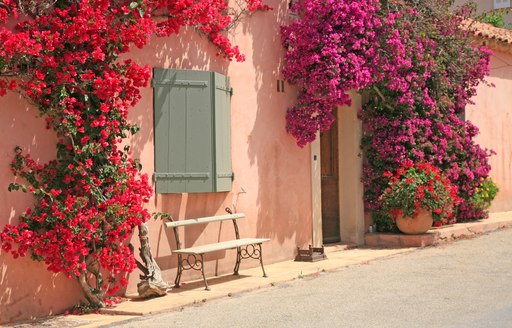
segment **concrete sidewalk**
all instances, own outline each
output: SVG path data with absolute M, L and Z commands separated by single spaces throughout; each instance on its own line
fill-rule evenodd
M 235 294 L 262 288 L 271 288 L 282 283 L 335 270 L 353 265 L 366 264 L 373 260 L 391 256 L 401 253 L 414 251 L 418 247 L 405 247 L 400 243 L 384 243 L 379 246 L 389 248 L 376 248 L 364 247 L 351 249 L 341 245 L 326 247 L 327 259 L 319 262 L 300 262 L 288 261 L 265 265 L 268 277 L 263 279 L 260 266 L 240 271 L 240 276 L 226 275 L 207 279 L 212 291 L 205 291 L 202 280 L 192 282 L 188 282 L 178 289 L 174 288 L 169 294 L 163 297 L 145 300 L 134 297 L 111 308 L 103 309 L 100 314 L 56 316 L 44 321 L 44 326 L 74 327 L 98 327 L 106 325 L 136 317 L 171 311 L 177 311 L 186 306 L 201 304 L 210 300 L 225 297 L 229 297 Z M 442 228 L 430 230 L 428 234 L 432 240 L 431 245 L 449 242 L 454 240 L 471 238 L 477 235 L 512 226 L 512 212 L 493 213 L 489 219 L 479 222 L 460 224 Z M 372 238 L 385 240 L 390 234 L 368 234 Z M 26 326 L 21 323 L 15 327 L 34 327 L 34 321 Z M 396 241 L 396 237 L 387 238 Z

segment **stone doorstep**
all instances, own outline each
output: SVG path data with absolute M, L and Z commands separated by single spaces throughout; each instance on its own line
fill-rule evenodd
M 436 239 L 437 235 L 435 232 L 429 232 L 419 235 L 411 235 L 388 233 L 365 233 L 365 246 L 368 247 L 390 248 L 413 247 L 423 247 L 433 245 Z
M 465 239 L 472 238 L 477 235 L 486 233 L 500 229 L 512 226 L 512 215 L 508 219 L 491 215 L 490 219 L 468 223 L 462 223 L 431 229 L 426 234 L 410 235 L 390 233 L 365 233 L 365 247 L 391 248 L 414 247 L 424 247 L 443 243 L 459 239 Z

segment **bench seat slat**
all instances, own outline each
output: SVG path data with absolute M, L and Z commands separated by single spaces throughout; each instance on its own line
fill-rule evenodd
M 174 250 L 171 252 L 178 254 L 203 254 L 216 251 L 222 250 L 233 249 L 238 247 L 245 246 L 253 244 L 260 244 L 264 242 L 271 240 L 267 238 L 242 238 L 244 239 L 239 239 L 227 241 L 211 244 L 202 245 L 178 250 Z
M 245 213 L 234 213 L 236 214 L 231 214 L 215 216 L 206 217 L 190 219 L 182 220 L 177 221 L 165 222 L 165 226 L 169 228 L 184 226 L 199 224 L 206 224 L 212 222 L 222 221 L 229 220 L 245 218 Z

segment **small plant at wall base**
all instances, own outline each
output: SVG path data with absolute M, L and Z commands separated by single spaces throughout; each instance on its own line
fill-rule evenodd
M 488 217 L 489 213 L 489 208 L 491 204 L 499 190 L 495 183 L 494 183 L 490 177 L 486 178 L 481 178 L 478 186 L 474 189 L 473 194 L 469 195 L 467 202 L 459 206 L 459 210 L 464 210 L 467 215 L 476 218 L 480 218 L 484 219 Z
M 0 97 L 10 90 L 18 92 L 36 106 L 48 129 L 52 129 L 58 137 L 56 159 L 46 163 L 39 163 L 16 147 L 11 169 L 17 180 L 9 186 L 9 190 L 19 190 L 34 195 L 35 205 L 20 215 L 18 224 L 7 224 L 0 233 L 1 248 L 15 258 L 28 255 L 35 260 L 44 262 L 48 270 L 77 280 L 88 303 L 94 307 L 108 306 L 108 297 L 127 284 L 126 275 L 136 268 L 136 262 L 128 241 L 136 227 L 141 232 L 150 216 L 145 207 L 153 193 L 147 175 L 141 173 L 141 165 L 130 157 L 129 147 L 121 147 L 123 140 L 139 129 L 128 121 L 129 109 L 137 104 L 141 97 L 140 88 L 147 86 L 152 73 L 148 66 L 143 67 L 129 59 L 121 60 L 120 55 L 128 52 L 133 45 L 142 49 L 153 35 L 168 36 L 178 33 L 180 27 L 191 26 L 207 37 L 218 49 L 219 54 L 226 58 L 242 61 L 244 57 L 222 32 L 231 22 L 227 3 L 223 0 L 174 1 L 62 0 L 33 1 L 29 0 L 0 0 Z M 257 0 L 247 0 L 245 11 L 250 12 L 269 8 Z M 155 277 L 154 272 L 145 272 L 148 279 Z
M 454 223 L 455 219 L 453 212 L 455 205 L 458 201 L 457 192 L 457 188 L 442 174 L 438 168 L 428 163 L 413 163 L 407 160 L 395 173 L 389 172 L 384 172 L 383 177 L 389 181 L 387 186 L 380 198 L 381 210 L 394 220 L 399 216 L 414 218 L 423 210 L 431 212 L 434 222 L 434 226 L 439 226 Z
M 484 210 L 488 209 L 499 191 L 498 187 L 492 179 L 492 178 L 488 177 L 488 178 L 482 180 L 478 188 L 475 189 L 475 193 L 471 196 L 470 201 L 477 208 Z

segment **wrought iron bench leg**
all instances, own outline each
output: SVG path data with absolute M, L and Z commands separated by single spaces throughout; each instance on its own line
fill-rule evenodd
M 203 254 L 200 254 L 201 260 L 201 271 L 203 279 L 205 286 L 205 290 L 207 290 L 209 291 L 210 289 L 208 285 L 207 281 L 205 277 L 204 268 L 204 258 Z
M 263 277 L 267 277 L 266 273 L 264 269 L 262 257 L 262 245 L 260 244 L 258 244 L 259 248 L 259 257 L 260 263 L 263 273 Z
M 234 270 L 234 275 L 239 275 L 239 270 L 240 264 L 242 257 L 241 253 L 241 249 L 239 246 L 237 249 L 237 256 L 235 265 Z
M 180 283 L 181 277 L 183 270 L 183 264 L 182 255 L 180 254 L 178 254 L 178 263 L 177 274 L 175 280 L 175 288 L 180 288 Z
M 262 247 L 261 243 L 257 244 L 252 244 L 245 246 L 242 250 L 242 246 L 237 248 L 237 257 L 234 269 L 234 275 L 239 275 L 240 262 L 243 259 L 251 258 L 259 260 L 263 273 L 263 277 L 267 277 L 264 267 L 262 257 Z

